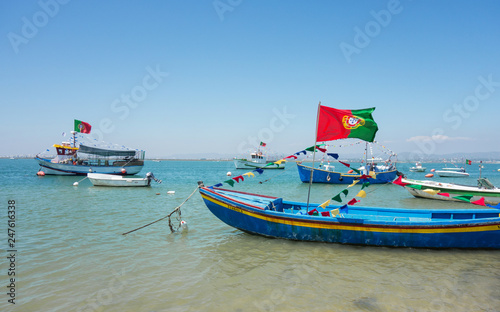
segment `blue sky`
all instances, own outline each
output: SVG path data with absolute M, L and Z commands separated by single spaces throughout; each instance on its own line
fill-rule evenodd
M 0 1 L 0 57 L 2 101 L 0 155 L 35 154 L 63 140 L 61 133 L 72 130 L 74 118 L 91 123 L 94 138 L 145 150 L 149 158 L 178 154 L 221 153 L 235 156 L 250 150 L 255 142 L 266 141 L 270 150 L 290 154 L 313 144 L 317 104 L 346 109 L 376 107 L 374 115 L 380 129 L 375 139 L 396 152 L 415 152 L 427 154 L 455 152 L 500 151 L 500 104 L 500 1 L 283 1 L 213 0 L 203 1 L 115 1 L 42 0 L 38 1 Z

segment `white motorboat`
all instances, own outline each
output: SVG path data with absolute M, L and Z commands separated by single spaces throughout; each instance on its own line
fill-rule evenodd
M 156 182 L 161 183 L 162 181 L 155 178 L 151 172 L 148 172 L 145 178 L 136 178 L 118 175 L 108 174 L 92 173 L 88 173 L 87 176 L 88 178 L 94 186 L 102 186 L 125 187 L 139 187 L 150 186 L 151 180 L 155 180 Z
M 422 163 L 417 162 L 414 167 L 410 167 L 410 169 L 409 170 L 413 172 L 424 172 L 426 171 L 426 167 L 424 167 L 420 164 Z
M 472 186 L 450 183 L 426 180 L 401 179 L 400 183 L 394 182 L 397 184 L 404 186 L 407 191 L 413 196 L 423 198 L 462 202 L 467 201 L 472 202 L 480 200 L 484 197 L 484 203 L 489 204 L 496 205 L 500 203 L 500 188 L 495 187 L 487 178 L 479 178 L 477 186 Z
M 463 167 L 461 168 L 443 168 L 440 170 L 436 170 L 435 173 L 441 177 L 468 177 L 469 175 L 465 170 Z

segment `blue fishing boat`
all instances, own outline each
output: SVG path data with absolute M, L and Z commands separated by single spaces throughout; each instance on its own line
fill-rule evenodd
M 201 184 L 200 193 L 209 210 L 222 221 L 231 226 L 246 232 L 268 237 L 295 240 L 373 246 L 428 248 L 441 248 L 500 249 L 500 217 L 498 209 L 413 209 L 362 207 L 333 205 L 322 208 L 319 204 L 286 201 L 281 198 L 210 187 L 205 187 Z
M 307 166 L 301 163 L 296 163 L 301 181 L 305 183 L 309 183 L 311 179 L 311 170 L 313 170 L 312 183 L 348 184 L 352 184 L 355 180 L 365 179 L 372 184 L 380 184 L 392 182 L 397 176 L 398 171 L 396 169 L 393 165 L 387 166 L 382 166 L 374 164 L 368 171 L 363 167 L 360 168 L 359 173 L 352 171 L 352 173 L 343 173 L 335 171 L 334 167 L 328 166 L 324 166 L 320 168 L 314 168 L 310 166 Z

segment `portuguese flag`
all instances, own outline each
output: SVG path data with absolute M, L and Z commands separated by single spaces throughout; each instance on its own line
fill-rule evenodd
M 349 138 L 358 138 L 372 143 L 378 130 L 378 126 L 373 119 L 372 114 L 375 108 L 362 109 L 358 110 L 341 110 L 319 105 L 317 132 L 316 142 L 335 140 Z
M 74 131 L 85 133 L 89 134 L 91 131 L 91 125 L 85 122 L 78 120 L 75 119 L 74 122 Z

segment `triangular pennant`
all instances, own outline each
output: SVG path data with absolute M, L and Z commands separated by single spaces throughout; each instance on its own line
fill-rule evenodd
M 219 183 L 213 186 L 214 187 L 221 187 L 224 185 L 221 183 Z
M 257 173 L 262 174 L 264 172 L 263 169 L 258 168 L 252 171 L 255 172 L 259 172 Z
M 231 180 L 227 180 L 223 182 L 226 183 L 230 185 L 232 187 L 234 187 L 234 183 L 235 183 L 233 179 L 229 179 Z
M 331 198 L 331 199 L 340 203 L 341 201 L 342 203 L 342 200 L 340 196 L 340 193 L 335 196 Z
M 339 208 L 335 209 L 334 209 L 330 211 L 332 217 L 336 217 L 340 212 L 339 213 Z
M 350 164 L 340 161 L 338 162 L 344 165 L 349 168 L 350 168 Z
M 422 189 L 422 185 L 419 185 L 409 184 L 405 186 L 408 187 L 420 190 Z
M 347 215 L 348 211 L 348 205 L 344 205 L 339 208 L 340 213 L 346 213 Z
M 431 195 L 437 195 L 440 191 L 441 190 L 428 189 L 424 189 L 423 192 L 424 192 Z
M 360 170 L 353 168 L 350 169 L 352 170 L 358 174 L 362 173 L 361 172 Z
M 292 155 L 285 157 L 285 159 L 294 158 L 292 159 L 297 159 L 297 156 L 293 155 Z
M 365 174 L 361 175 L 358 179 L 362 180 L 366 180 L 372 178 L 370 175 L 366 175 Z
M 328 211 L 321 212 L 321 215 L 327 217 L 331 216 L 330 215 L 330 212 L 329 211 Z
M 484 197 L 479 198 L 481 199 L 472 202 L 471 200 L 472 205 L 473 204 L 482 206 L 486 206 Z
M 345 196 L 347 196 L 349 192 L 347 189 L 345 189 L 341 191 L 342 194 L 343 192 Z
M 461 200 L 463 201 L 470 202 L 470 199 L 474 196 L 472 195 L 462 195 L 453 197 L 455 199 Z
M 348 205 L 353 205 L 358 202 L 360 202 L 354 198 L 352 199 L 348 202 Z
M 366 193 L 364 190 L 360 190 L 356 196 L 357 197 L 365 198 L 367 194 Z
M 357 184 L 359 181 L 360 180 L 354 180 L 354 182 L 348 186 L 348 188 L 353 186 Z
M 307 152 L 304 150 L 301 151 L 294 154 L 295 155 L 299 155 L 303 153 L 305 155 L 307 155 Z
M 495 206 L 487 204 L 486 205 L 486 206 L 497 209 L 500 209 L 500 203 L 499 203 Z
M 307 213 L 310 215 L 319 215 L 318 211 L 316 210 L 318 209 L 314 209 L 310 211 Z
M 333 157 L 334 159 L 338 159 L 339 157 L 340 156 L 336 153 L 327 153 L 327 155 Z
M 241 181 L 239 180 L 244 181 L 244 177 L 241 175 L 239 176 L 237 176 L 232 179 L 234 180 L 238 183 Z
M 450 194 L 448 193 L 438 193 L 438 195 L 445 196 L 446 197 L 450 197 Z
M 405 187 L 403 186 L 408 185 L 408 183 L 406 183 L 402 182 L 402 176 L 399 176 L 399 177 L 391 183 L 398 185 Z
M 322 204 L 318 206 L 322 208 L 325 209 L 325 207 L 329 205 L 331 201 L 332 200 L 328 200 L 326 201 Z
M 370 182 L 364 182 L 362 185 L 361 191 L 362 190 L 370 185 Z
M 319 147 L 317 147 L 318 150 L 324 153 L 328 152 L 327 151 L 327 149 Z
M 256 176 L 251 172 L 246 172 L 248 173 L 244 173 L 243 176 L 254 177 Z
M 287 160 L 283 159 L 280 159 L 282 160 L 279 160 L 275 162 L 274 163 L 279 165 Z

